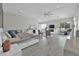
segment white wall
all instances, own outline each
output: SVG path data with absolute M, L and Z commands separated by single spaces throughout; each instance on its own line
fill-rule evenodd
M 2 27 L 2 4 L 0 2 L 0 27 Z
M 4 13 L 4 30 L 13 29 L 25 29 L 29 26 L 27 25 L 36 25 L 37 27 L 38 22 L 36 18 L 31 17 L 27 16 L 26 17 L 24 16 L 11 13 Z
M 58 4 L 59 3 L 55 4 L 51 3 L 52 4 L 41 4 L 43 3 L 39 4 L 34 4 L 28 3 L 30 4 L 24 3 L 25 4 L 21 3 L 17 4 L 18 3 L 9 3 L 11 4 L 7 3 L 3 3 L 4 18 L 4 30 L 13 29 L 23 29 L 27 28 L 28 25 L 34 25 L 38 26 L 38 19 L 42 16 L 43 16 L 44 13 L 50 11 L 54 13 L 52 14 L 54 14 L 56 18 L 52 17 L 52 21 L 53 22 L 50 21 L 46 23 L 50 24 L 54 23 L 56 26 L 57 27 L 58 27 L 60 20 L 59 21 L 57 20 L 58 21 L 53 20 L 54 19 L 64 18 L 68 18 L 73 16 L 76 5 L 76 4 L 71 3 L 73 4 L 60 4 L 62 3 Z M 58 6 L 62 7 L 58 9 L 57 6 Z M 24 12 L 19 12 L 21 10 Z M 18 14 L 21 13 L 21 15 Z M 44 20 L 43 18 L 42 21 Z M 59 18 L 58 17 L 59 15 Z
M 36 25 L 38 28 L 38 23 L 39 23 L 37 19 L 37 18 L 27 16 L 27 17 L 20 15 L 9 13 L 4 13 L 4 30 L 15 29 L 23 29 L 21 30 L 26 29 L 28 29 L 26 28 L 30 25 Z M 48 25 L 53 24 L 55 24 L 55 28 L 58 28 L 61 22 L 71 22 L 72 18 L 67 18 L 69 19 L 58 19 L 45 22 L 41 22 L 46 24 Z
M 48 27 L 50 25 L 53 24 L 55 25 L 55 28 L 59 28 L 61 22 L 70 22 L 71 24 L 72 20 L 71 22 L 72 18 L 71 16 L 71 18 L 63 19 L 58 19 L 45 22 L 41 22 L 40 24 L 44 24 L 43 23 L 47 24 Z

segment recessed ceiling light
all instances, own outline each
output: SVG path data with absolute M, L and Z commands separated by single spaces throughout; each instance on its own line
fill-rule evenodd
M 19 10 L 18 13 L 20 16 L 23 12 L 23 10 Z
M 56 17 L 59 18 L 59 16 Z
M 75 20 L 76 18 L 77 17 L 72 18 Z
M 60 8 L 60 6 L 55 6 L 58 8 Z

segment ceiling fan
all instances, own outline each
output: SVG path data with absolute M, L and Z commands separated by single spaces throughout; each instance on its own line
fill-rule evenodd
M 44 16 L 54 16 L 53 12 L 51 11 L 46 11 L 48 12 L 44 12 L 43 15 Z M 56 10 L 60 9 L 61 8 L 65 8 L 62 6 L 56 6 L 55 10 L 54 8 L 53 11 Z

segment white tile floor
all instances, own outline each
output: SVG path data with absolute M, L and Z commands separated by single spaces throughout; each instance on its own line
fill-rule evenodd
M 63 54 L 63 50 L 67 36 L 61 35 L 54 35 L 51 37 L 46 38 L 44 37 L 40 38 L 39 43 L 36 44 L 22 50 L 23 57 L 24 56 L 62 56 Z

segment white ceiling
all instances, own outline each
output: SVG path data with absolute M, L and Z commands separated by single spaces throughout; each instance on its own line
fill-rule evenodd
M 49 19 L 49 20 L 53 19 L 51 20 L 56 19 L 64 18 L 73 17 L 74 13 L 76 9 L 77 4 L 73 3 L 3 3 L 3 9 L 4 13 L 10 13 L 19 14 L 23 16 L 27 16 L 27 15 L 38 18 L 39 21 L 45 21 Z M 49 12 L 52 14 L 54 15 L 48 16 L 44 16 L 44 13 L 46 13 Z M 57 8 L 57 5 L 59 7 L 60 5 L 60 8 Z

